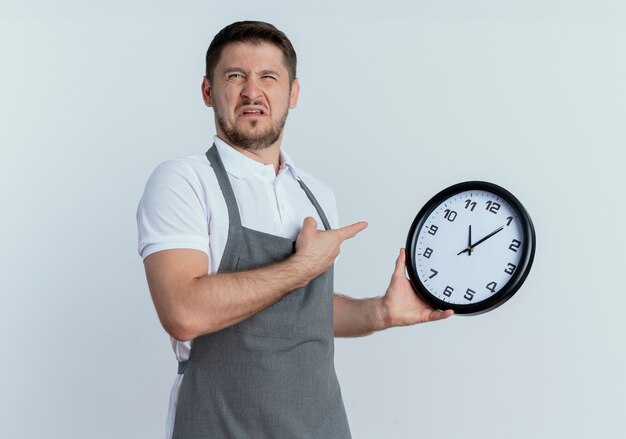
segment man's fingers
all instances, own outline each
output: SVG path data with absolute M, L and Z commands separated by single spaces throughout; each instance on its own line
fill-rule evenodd
M 395 269 L 393 274 L 396 276 L 399 276 L 403 278 L 405 277 L 405 249 L 401 247 L 400 252 L 400 253 L 396 260 Z
M 450 310 L 445 310 L 443 311 L 432 311 L 429 317 L 428 321 L 433 321 L 442 320 L 454 315 L 454 311 Z
M 328 232 L 338 233 L 342 241 L 354 237 L 358 233 L 363 230 L 368 226 L 367 222 L 362 221 L 340 228 Z M 303 226 L 301 232 L 305 232 L 311 230 L 317 230 L 317 223 L 313 217 L 307 217 L 304 219 Z
M 316 230 L 317 228 L 317 224 L 316 220 L 312 217 L 309 216 L 304 219 L 303 225 L 302 229 L 311 229 Z
M 362 221 L 335 230 L 341 233 L 343 240 L 352 238 L 357 234 L 363 230 L 368 226 L 368 222 Z

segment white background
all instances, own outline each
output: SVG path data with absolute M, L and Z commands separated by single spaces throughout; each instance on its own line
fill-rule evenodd
M 135 209 L 149 174 L 164 159 L 206 151 L 214 130 L 212 112 L 202 105 L 200 90 L 206 48 L 216 31 L 238 19 L 259 19 L 272 22 L 292 39 L 298 53 L 302 91 L 298 108 L 290 114 L 284 145 L 298 165 L 335 188 L 342 224 L 367 219 L 370 228 L 345 245 L 336 270 L 336 290 L 359 298 L 383 294 L 412 218 L 432 194 L 449 185 L 472 178 L 496 182 L 516 194 L 532 215 L 539 240 L 534 266 L 526 284 L 508 304 L 485 315 L 392 330 L 361 339 L 336 341 L 336 363 L 354 438 L 620 438 L 626 426 L 626 347 L 622 314 L 626 304 L 623 151 L 626 140 L 626 8 L 621 1 L 375 1 L 313 2 L 106 1 L 2 1 L 0 8 L 0 344 L 0 438 L 151 438 L 163 436 L 168 396 L 177 368 L 167 337 L 156 318 L 136 248 Z

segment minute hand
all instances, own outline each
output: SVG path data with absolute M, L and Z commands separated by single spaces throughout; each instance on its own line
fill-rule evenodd
M 503 230 L 504 226 L 502 226 L 492 232 L 475 243 L 473 244 L 469 244 L 468 247 L 463 250 L 456 255 L 461 255 L 462 253 L 469 252 L 470 255 L 471 253 L 477 245 L 483 242 L 502 230 Z
M 485 241 L 502 230 L 503 230 L 504 226 L 502 226 L 500 227 L 481 239 L 475 243 L 470 246 L 473 248 Z

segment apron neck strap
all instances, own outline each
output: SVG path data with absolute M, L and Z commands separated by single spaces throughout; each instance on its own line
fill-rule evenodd
M 206 152 L 206 156 L 214 170 L 216 176 L 227 205 L 230 224 L 241 226 L 241 222 L 238 205 L 231 185 L 228 176 L 216 147 L 214 143 L 211 148 Z M 312 193 L 302 180 L 298 178 L 298 182 L 305 193 L 315 208 L 326 230 L 332 229 L 323 210 Z
M 330 230 L 331 228 L 326 216 L 323 210 L 312 193 L 302 180 L 298 178 L 298 182 L 311 202 L 315 208 L 324 226 L 325 230 Z
M 230 224 L 241 226 L 241 221 L 238 207 L 234 193 L 222 161 L 217 150 L 217 148 L 214 143 L 213 146 L 206 152 L 206 156 L 214 170 L 216 176 L 221 190 L 226 202 L 228 211 Z

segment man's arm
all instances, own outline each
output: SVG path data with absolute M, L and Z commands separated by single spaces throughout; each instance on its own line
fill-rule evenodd
M 334 316 L 334 335 L 337 337 L 358 337 L 368 335 L 373 332 L 385 329 L 388 327 L 385 321 L 382 297 L 366 299 L 357 299 L 335 293 L 333 298 Z
M 405 273 L 405 250 L 401 249 L 388 287 L 384 296 L 370 299 L 354 299 L 338 294 L 334 294 L 334 336 L 339 337 L 355 337 L 367 335 L 373 332 L 397 326 L 404 326 L 444 319 L 454 314 L 452 310 L 440 311 L 433 308 L 415 293 Z
M 144 262 L 149 287 L 158 315 L 165 330 L 175 338 L 182 341 L 189 340 L 201 335 L 217 331 L 243 320 L 275 303 L 288 293 L 307 284 L 315 277 L 327 270 L 339 253 L 341 242 L 352 237 L 368 225 L 362 222 L 334 230 L 324 231 L 317 230 L 315 219 L 307 217 L 296 241 L 296 253 L 284 261 L 259 268 L 245 271 L 207 275 L 208 256 L 201 251 L 186 249 L 174 249 L 157 252 L 147 257 Z

